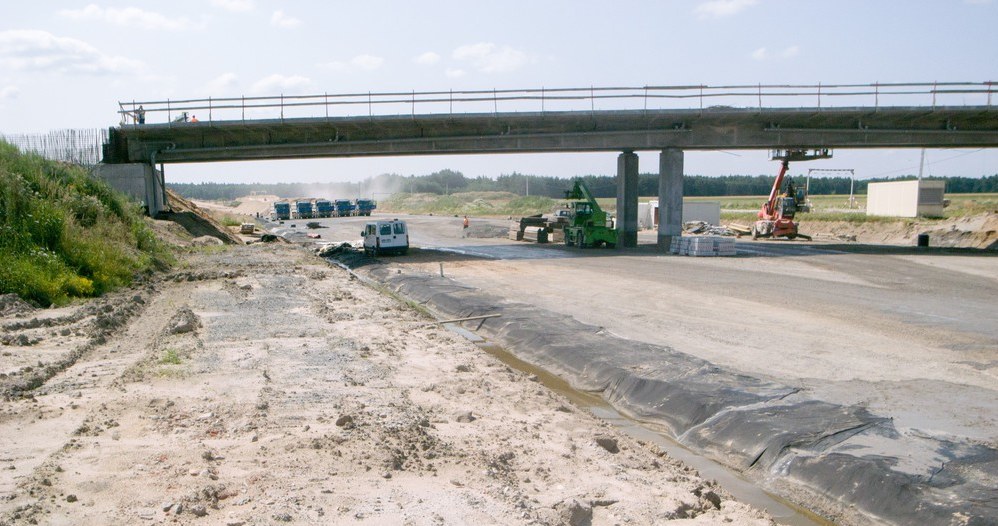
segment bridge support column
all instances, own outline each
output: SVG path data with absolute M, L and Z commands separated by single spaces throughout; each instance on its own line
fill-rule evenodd
M 660 252 L 668 252 L 673 238 L 682 235 L 683 175 L 684 153 L 681 149 L 663 149 L 660 154 L 660 172 L 658 197 L 659 201 L 657 241 L 657 246 Z
M 638 155 L 631 151 L 625 151 L 618 156 L 617 177 L 617 205 L 616 228 L 618 232 L 618 248 L 631 248 L 637 246 L 638 219 Z
M 145 206 L 149 215 L 153 217 L 165 208 L 164 196 L 165 192 L 161 174 L 150 165 L 145 163 L 109 164 L 100 163 L 94 168 L 92 175 L 107 182 L 114 189 L 128 195 Z

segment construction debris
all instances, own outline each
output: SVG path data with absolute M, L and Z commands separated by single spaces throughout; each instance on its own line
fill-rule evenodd
M 531 241 L 539 243 L 548 243 L 548 233 L 546 227 L 542 226 L 527 226 L 523 232 L 523 241 Z
M 690 221 L 683 224 L 683 231 L 690 234 L 720 236 L 738 236 L 739 232 L 727 226 L 716 226 L 704 221 Z M 746 229 L 745 234 L 750 233 Z

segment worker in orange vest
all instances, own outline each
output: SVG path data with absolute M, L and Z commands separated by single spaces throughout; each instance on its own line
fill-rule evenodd
M 465 215 L 463 219 L 463 223 L 462 238 L 467 237 L 467 231 L 469 227 L 469 220 L 467 216 Z

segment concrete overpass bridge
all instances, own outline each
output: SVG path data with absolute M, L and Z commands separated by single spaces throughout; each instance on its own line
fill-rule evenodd
M 636 245 L 638 158 L 634 151 L 660 150 L 660 200 L 659 243 L 664 249 L 681 230 L 683 150 L 821 148 L 937 148 L 998 146 L 998 103 L 994 83 L 950 83 L 807 85 L 676 86 L 372 93 L 152 101 L 119 103 L 120 126 L 110 130 L 101 172 L 129 177 L 142 170 L 150 213 L 162 208 L 163 177 L 154 167 L 172 163 L 370 156 L 562 152 L 618 152 L 618 223 L 622 247 Z

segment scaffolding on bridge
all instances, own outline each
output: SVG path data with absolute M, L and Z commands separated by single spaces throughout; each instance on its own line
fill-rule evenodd
M 108 130 L 103 128 L 96 129 L 68 129 L 36 134 L 0 134 L 0 139 L 14 146 L 23 153 L 34 153 L 50 160 L 76 164 L 91 168 L 101 162 L 103 145 L 108 142 Z

